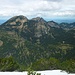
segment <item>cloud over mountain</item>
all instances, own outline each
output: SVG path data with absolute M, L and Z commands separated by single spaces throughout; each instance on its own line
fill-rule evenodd
M 3 17 L 3 16 L 6 17 L 10 17 L 16 15 L 20 15 L 21 14 L 29 17 L 29 18 L 38 16 L 42 17 L 40 16 L 48 18 L 51 16 L 52 18 L 52 16 L 55 17 L 63 17 L 66 16 L 64 17 L 70 16 L 68 17 L 73 16 L 74 18 L 75 14 L 75 1 L 73 0 L 74 1 L 70 0 L 69 1 L 67 0 L 60 0 L 62 1 L 58 0 L 13 0 L 15 1 L 11 0 L 0 0 L 0 16 Z

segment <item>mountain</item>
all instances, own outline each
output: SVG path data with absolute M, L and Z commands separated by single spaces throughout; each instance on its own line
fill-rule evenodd
M 9 20 L 2 24 L 3 29 L 10 30 L 8 31 L 12 30 L 17 31 L 20 29 L 22 29 L 24 23 L 28 21 L 29 20 L 25 17 L 21 15 L 19 16 L 15 16 L 10 19 Z
M 32 20 L 26 19 L 28 18 L 22 15 L 20 15 L 18 16 L 13 17 L 1 25 L 0 26 L 0 56 L 1 60 L 0 60 L 1 65 L 0 70 L 3 71 L 11 71 L 16 70 L 21 71 L 30 69 L 35 70 L 47 70 L 58 69 L 65 70 L 70 72 L 74 72 L 75 70 L 75 60 L 74 62 L 75 56 L 75 32 L 74 28 L 70 28 L 68 30 L 64 29 L 66 28 L 68 24 L 65 23 L 66 26 L 64 28 L 64 24 L 61 23 L 61 25 L 53 21 L 49 21 L 47 22 L 42 18 L 38 17 L 30 19 Z M 14 67 L 12 69 L 11 62 Z M 6 65 L 6 64 L 8 64 L 7 68 Z M 9 63 L 5 63 L 5 61 L 7 62 Z M 2 62 L 4 63 L 2 66 Z M 71 24 L 72 25 L 74 26 L 75 25 Z M 12 63 L 13 62 L 15 63 Z
M 60 28 L 59 24 L 53 21 L 48 21 L 48 25 L 52 27 L 59 28 Z
M 66 30 L 75 29 L 75 22 L 71 23 L 60 23 L 60 27 Z

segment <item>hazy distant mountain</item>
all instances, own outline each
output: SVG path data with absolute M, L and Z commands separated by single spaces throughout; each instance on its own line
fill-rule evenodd
M 75 22 L 71 23 L 60 23 L 60 27 L 66 30 L 74 29 L 75 27 Z
M 0 20 L 0 25 L 6 21 L 7 20 Z
M 27 19 L 27 17 L 20 15 L 21 16 L 17 16 L 13 17 L 1 25 L 0 26 L 0 56 L 1 60 L 0 63 L 1 65 L 0 70 L 4 71 L 8 70 L 10 71 L 17 70 L 21 70 L 19 71 L 28 70 L 26 69 L 30 68 L 34 70 L 38 70 L 55 69 L 60 69 L 65 70 L 70 72 L 74 72 L 75 70 L 75 52 L 75 23 L 67 24 L 69 23 L 63 23 L 59 24 L 53 21 L 50 21 L 46 22 L 43 18 L 37 17 L 30 20 Z M 5 64 L 5 65 L 2 65 L 2 61 Z M 6 66 L 6 64 L 8 64 L 7 68 Z M 13 65 L 14 67 L 10 66 Z M 11 63 L 12 61 L 12 65 Z M 9 69 L 8 68 L 9 66 Z

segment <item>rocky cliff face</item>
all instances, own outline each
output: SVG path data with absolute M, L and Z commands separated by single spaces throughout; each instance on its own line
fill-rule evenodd
M 57 28 L 60 28 L 59 24 L 53 21 L 49 21 L 47 22 L 49 26 Z
M 25 22 L 29 21 L 28 20 L 27 18 L 21 15 L 19 16 L 15 16 L 10 19 L 4 23 L 2 25 L 3 29 L 5 29 L 9 31 L 16 30 L 14 31 L 18 31 L 22 29 Z
M 47 40 L 45 39 L 48 38 L 55 40 L 53 39 L 58 39 L 60 37 L 65 35 L 66 34 L 65 30 L 69 30 L 73 29 L 74 31 L 74 23 L 69 24 L 65 23 L 63 23 L 59 24 L 53 21 L 49 21 L 47 22 L 42 18 L 39 17 L 33 18 L 30 20 L 28 20 L 25 16 L 19 15 L 20 16 L 15 16 L 10 19 L 1 25 L 0 28 L 6 30 L 9 34 L 13 34 L 14 31 L 16 33 L 25 39 L 30 40 L 28 41 L 36 42 L 37 40 L 41 41 L 41 39 L 43 40 Z M 64 39 L 62 41 L 66 38 L 62 37 Z
M 32 41 L 32 42 L 43 39 L 44 40 L 49 37 L 50 38 L 54 39 L 58 39 L 59 37 L 57 36 L 63 36 L 67 33 L 64 31 L 73 29 L 74 30 L 75 23 L 67 24 L 69 23 L 63 23 L 59 24 L 53 21 L 49 21 L 47 22 L 42 18 L 39 17 L 33 18 L 30 20 L 27 19 L 27 17 L 20 15 L 19 16 L 15 16 L 10 19 L 1 25 L 0 28 L 6 30 L 9 34 L 13 34 L 14 31 L 16 33 L 25 39 Z M 64 41 L 64 36 L 63 39 Z
M 19 16 L 17 16 L 13 17 L 6 22 L 2 24 L 2 28 L 8 31 L 14 31 L 20 34 L 22 34 L 20 35 L 26 39 L 30 39 L 29 40 L 41 38 L 41 37 L 49 34 L 50 28 L 50 27 L 44 19 L 39 17 L 34 18 L 30 20 L 29 20 L 25 17 L 21 15 Z

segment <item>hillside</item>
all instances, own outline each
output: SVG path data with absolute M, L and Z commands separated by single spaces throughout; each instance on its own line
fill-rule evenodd
M 0 70 L 3 71 L 10 71 L 17 70 L 19 71 L 28 70 L 29 68 L 35 70 L 47 70 L 58 69 L 65 70 L 70 72 L 74 72 L 75 70 L 75 38 L 75 23 L 69 24 L 62 24 L 64 23 L 59 24 L 53 21 L 46 22 L 43 18 L 37 17 L 30 20 L 26 19 L 28 18 L 22 15 L 18 15 L 20 16 L 15 16 L 10 19 L 1 25 L 0 26 L 0 59 L 0 63 L 4 62 L 6 64 L 8 64 L 13 60 L 15 64 L 16 62 L 16 68 L 10 69 L 13 68 L 11 66 L 11 64 L 7 66 L 11 67 L 11 68 L 9 69 L 6 67 L 4 68 L 5 65 L 2 65 L 0 64 Z M 7 59 L 9 62 L 9 58 L 12 59 L 9 63 L 6 63 Z M 3 59 L 5 60 L 2 60 Z

